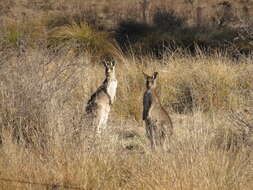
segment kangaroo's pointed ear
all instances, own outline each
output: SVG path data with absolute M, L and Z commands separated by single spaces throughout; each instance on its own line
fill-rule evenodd
M 112 66 L 115 66 L 116 65 L 116 61 L 114 60 L 111 61 Z
M 156 79 L 158 75 L 158 72 L 154 72 L 153 77 L 152 75 L 153 79 Z
M 109 65 L 108 65 L 107 61 L 103 60 L 102 62 L 105 68 L 108 68 Z
M 147 75 L 143 70 L 142 72 L 145 78 L 148 78 L 150 76 L 148 75 Z

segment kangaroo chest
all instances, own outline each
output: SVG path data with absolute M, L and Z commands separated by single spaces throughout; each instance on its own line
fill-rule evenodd
M 114 99 L 116 94 L 117 84 L 117 80 L 113 80 L 108 83 L 107 91 L 113 101 Z
M 148 109 L 149 114 L 154 115 L 152 114 L 160 113 L 161 107 L 159 100 L 156 95 L 157 94 L 150 92 L 152 91 L 149 91 L 145 93 L 144 96 L 144 107 L 146 107 L 147 111 Z

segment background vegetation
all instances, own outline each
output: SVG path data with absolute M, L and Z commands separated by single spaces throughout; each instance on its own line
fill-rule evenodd
M 253 156 L 252 152 L 253 142 L 253 107 L 252 22 L 253 5 L 251 1 L 183 1 L 159 0 L 155 2 L 131 0 L 122 2 L 117 0 L 112 1 L 50 0 L 1 0 L 0 5 L 0 189 L 68 189 L 75 187 L 87 189 L 230 189 L 251 190 L 253 186 Z M 149 73 L 159 71 L 158 92 L 162 103 L 171 115 L 175 130 L 173 137 L 167 145 L 167 152 L 152 152 L 145 136 L 145 130 L 141 118 L 143 93 L 145 89 L 142 71 Z M 117 98 L 111 112 L 107 132 L 99 139 L 94 140 L 89 132 L 86 122 L 80 123 L 86 101 L 104 79 L 104 69 L 100 61 L 104 55 L 112 55 L 117 61 L 116 73 L 119 84 L 117 92 Z
M 249 54 L 252 50 L 252 32 L 251 28 L 253 23 L 252 16 L 253 5 L 251 1 L 227 1 L 215 0 L 202 2 L 198 1 L 179 0 L 175 3 L 170 0 L 159 0 L 154 2 L 149 0 L 130 0 L 123 3 L 118 1 L 91 1 L 73 0 L 69 1 L 35 0 L 30 1 L 24 0 L 2 0 L 0 4 L 1 15 L 0 16 L 0 29 L 2 47 L 16 48 L 22 46 L 28 47 L 33 46 L 43 41 L 47 46 L 58 45 L 64 42 L 76 50 L 82 51 L 83 47 L 87 47 L 98 50 L 100 55 L 107 54 L 112 47 L 111 43 L 116 40 L 121 48 L 127 51 L 130 49 L 140 53 L 153 53 L 159 56 L 166 49 L 174 49 L 181 47 L 195 53 L 195 46 L 197 45 L 203 49 L 224 49 L 237 58 L 239 53 Z

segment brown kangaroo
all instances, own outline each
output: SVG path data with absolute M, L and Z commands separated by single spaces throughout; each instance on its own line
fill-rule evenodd
M 144 94 L 143 101 L 143 119 L 145 122 L 146 132 L 147 136 L 150 141 L 152 149 L 154 149 L 158 146 L 162 147 L 162 149 L 167 138 L 171 136 L 173 132 L 173 126 L 172 121 L 169 115 L 165 109 L 163 108 L 161 104 L 158 96 L 156 92 L 156 81 L 158 74 L 158 72 L 153 72 L 155 73 L 151 76 L 148 75 L 143 72 L 144 75 L 146 79 L 146 90 Z

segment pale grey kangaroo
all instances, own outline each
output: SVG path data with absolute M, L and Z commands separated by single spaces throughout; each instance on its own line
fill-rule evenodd
M 107 125 L 107 122 L 111 106 L 114 103 L 116 95 L 117 83 L 118 83 L 116 78 L 115 71 L 115 61 L 113 60 L 104 60 L 103 63 L 105 67 L 105 75 L 106 77 L 101 86 L 92 94 L 90 99 L 88 101 L 85 109 L 86 113 L 92 121 L 92 125 L 98 134 L 102 132 L 100 131 L 106 129 Z
M 172 135 L 173 131 L 173 126 L 172 121 L 169 115 L 165 109 L 163 108 L 161 104 L 158 96 L 156 92 L 156 81 L 158 74 L 158 72 L 153 72 L 155 73 L 151 76 L 148 75 L 143 72 L 144 75 L 146 79 L 146 90 L 144 94 L 143 101 L 143 120 L 145 121 L 146 133 L 149 140 L 150 140 L 151 146 L 154 150 L 157 146 L 159 146 L 163 148 L 164 144 L 165 141 Z

